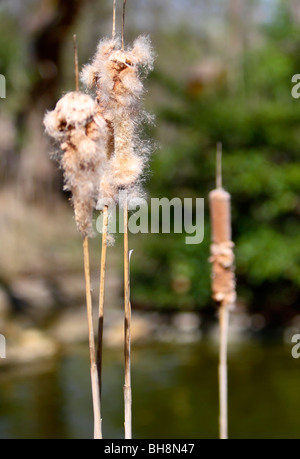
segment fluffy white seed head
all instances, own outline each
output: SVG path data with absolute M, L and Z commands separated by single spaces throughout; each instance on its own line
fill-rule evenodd
M 92 221 L 93 213 L 98 197 L 100 181 L 106 167 L 106 148 L 107 128 L 106 123 L 99 113 L 97 103 L 90 96 L 77 92 L 66 94 L 57 104 L 55 110 L 46 114 L 44 121 L 47 133 L 59 142 L 62 154 L 58 156 L 59 161 L 64 173 L 65 189 L 71 191 L 76 223 L 79 230 L 84 236 L 93 236 Z
M 148 143 L 144 144 L 140 139 L 140 123 L 146 119 L 141 103 L 144 90 L 142 79 L 153 68 L 154 54 L 149 38 L 141 35 L 132 46 L 122 50 L 120 40 L 102 40 L 99 44 L 92 63 L 84 68 L 81 78 L 88 87 L 95 86 L 99 111 L 105 119 L 109 127 L 110 145 L 111 154 L 109 154 L 106 172 L 102 177 L 99 190 L 99 203 L 105 196 L 119 201 L 118 190 L 134 190 L 137 195 L 143 175 L 149 152 Z
M 66 131 L 70 128 L 78 128 L 87 124 L 89 120 L 93 118 L 97 113 L 97 104 L 90 96 L 79 92 L 69 92 L 59 100 L 54 111 L 47 113 L 44 119 L 44 124 L 46 128 L 46 132 L 52 137 L 60 139 L 63 134 Z

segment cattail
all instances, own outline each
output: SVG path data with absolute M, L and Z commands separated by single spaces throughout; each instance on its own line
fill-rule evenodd
M 234 259 L 231 224 L 231 195 L 222 188 L 222 173 L 221 169 L 222 159 L 222 147 L 218 144 L 217 169 L 217 188 L 209 194 L 212 235 L 211 256 L 210 260 L 213 264 L 212 285 L 213 299 L 220 305 L 232 306 L 236 300 L 234 266 Z
M 111 82 L 107 82 L 105 76 L 105 71 L 106 63 L 114 50 L 118 48 L 119 42 L 116 38 L 112 39 L 101 40 L 99 44 L 92 64 L 85 65 L 81 73 L 81 79 L 84 85 L 89 89 L 96 88 L 96 98 L 98 106 L 98 111 L 105 120 L 107 125 L 108 132 L 106 148 L 107 159 L 110 159 L 114 152 L 114 134 L 111 117 L 109 115 L 107 108 L 107 100 L 109 100 L 109 94 L 112 90 Z
M 96 100 L 79 92 L 77 43 L 74 35 L 76 92 L 67 94 L 58 103 L 54 111 L 47 114 L 44 120 L 46 130 L 59 144 L 60 150 L 55 156 L 63 170 L 65 181 L 65 189 L 71 191 L 77 226 L 84 238 L 83 246 L 91 365 L 92 386 L 95 424 L 95 438 L 102 438 L 101 403 L 102 344 L 104 310 L 104 292 L 107 243 L 109 239 L 108 228 L 109 206 L 107 198 L 112 199 L 124 208 L 124 295 L 125 317 L 125 384 L 124 388 L 125 408 L 125 438 L 131 438 L 131 395 L 130 330 L 131 316 L 129 270 L 128 227 L 128 193 L 136 198 L 140 191 L 139 187 L 149 154 L 149 146 L 140 139 L 140 126 L 142 121 L 150 118 L 142 111 L 141 100 L 144 90 L 142 79 L 153 67 L 153 53 L 148 37 L 138 37 L 132 48 L 124 49 L 124 25 L 126 0 L 123 5 L 122 41 L 116 39 L 115 25 L 116 13 L 116 1 L 114 0 L 113 23 L 113 37 L 109 40 L 102 40 L 98 46 L 93 62 L 84 68 L 81 77 L 87 88 L 96 88 Z M 102 254 L 101 258 L 99 308 L 97 366 L 95 353 L 93 328 L 88 239 L 93 234 L 92 223 L 93 212 L 95 208 L 103 212 Z
M 231 230 L 231 210 L 230 195 L 224 190 L 220 188 L 212 191 L 209 196 L 211 213 L 212 233 L 211 258 L 213 265 L 212 285 L 213 297 L 218 304 L 223 304 L 230 305 L 235 303 L 235 278 L 233 268 L 234 258 L 233 249 L 234 245 L 232 241 Z
M 212 295 L 219 307 L 220 343 L 219 382 L 220 408 L 220 416 L 219 420 L 220 432 L 220 439 L 228 439 L 228 399 L 227 389 L 228 385 L 227 366 L 227 348 L 228 338 L 229 312 L 236 300 L 236 294 L 234 268 L 234 258 L 231 225 L 231 196 L 222 187 L 222 173 L 221 169 L 222 153 L 222 148 L 220 144 L 218 146 L 217 169 L 217 188 L 209 194 L 212 235 L 211 255 L 210 260 L 212 264 Z
M 124 402 L 125 412 L 125 438 L 129 439 L 132 435 L 131 406 L 132 401 L 131 388 L 131 362 L 130 358 L 131 338 L 131 317 L 129 267 L 128 229 L 128 203 L 133 196 L 137 197 L 140 192 L 139 186 L 146 166 L 149 153 L 148 144 L 143 143 L 140 138 L 140 124 L 145 117 L 141 105 L 141 99 L 144 92 L 141 75 L 149 73 L 153 66 L 154 55 L 148 38 L 140 37 L 135 41 L 132 48 L 124 49 L 124 28 L 126 0 L 124 0 L 123 7 L 122 40 L 116 39 L 115 28 L 115 14 L 116 4 L 114 0 L 113 27 L 112 39 L 100 41 L 97 51 L 92 63 L 84 68 L 81 77 L 85 85 L 89 88 L 95 87 L 99 113 L 104 119 L 107 125 L 108 134 L 106 147 L 107 163 L 106 173 L 102 177 L 100 182 L 97 209 L 103 210 L 104 222 L 103 227 L 99 311 L 99 345 L 98 350 L 99 372 L 101 374 L 104 288 L 106 247 L 107 218 L 108 206 L 104 204 L 106 198 L 113 199 L 123 207 L 124 215 L 124 297 L 125 327 L 124 342 L 125 364 Z
M 72 92 L 65 95 L 57 104 L 55 110 L 46 114 L 44 121 L 47 133 L 59 143 L 60 151 L 56 154 L 56 158 L 63 170 L 65 182 L 65 189 L 71 191 L 76 223 L 79 230 L 84 237 L 89 237 L 93 235 L 92 223 L 93 211 L 95 209 L 98 197 L 99 184 L 105 170 L 106 164 L 105 146 L 107 130 L 105 122 L 98 112 L 97 104 L 90 96 L 77 92 Z
M 88 325 L 92 391 L 94 418 L 94 439 L 102 439 L 102 426 L 98 371 L 96 361 L 95 338 L 94 339 L 89 256 L 89 245 L 88 238 L 93 235 L 92 224 L 93 213 L 98 197 L 99 184 L 107 163 L 106 148 L 107 127 L 105 122 L 98 112 L 97 103 L 89 96 L 76 91 L 66 94 L 57 104 L 55 110 L 46 114 L 44 121 L 46 132 L 59 143 L 60 151 L 55 155 L 63 171 L 65 182 L 65 189 L 71 191 L 77 227 L 83 237 L 84 266 L 86 289 L 86 298 Z M 76 37 L 74 35 L 75 55 L 75 64 L 76 86 L 78 89 L 78 62 Z
M 107 155 L 109 162 L 107 173 L 101 182 L 99 198 L 117 196 L 118 189 L 132 190 L 139 182 L 142 177 L 148 157 L 148 145 L 143 145 L 139 137 L 139 128 L 144 115 L 141 105 L 141 100 L 144 90 L 141 78 L 141 72 L 145 75 L 153 68 L 153 52 L 148 38 L 142 36 L 135 41 L 133 47 L 126 50 L 121 49 L 121 42 L 117 39 L 104 40 L 100 42 L 92 64 L 85 67 L 82 73 L 82 80 L 89 88 L 95 85 L 99 111 L 106 121 L 109 132 L 109 138 L 107 148 Z

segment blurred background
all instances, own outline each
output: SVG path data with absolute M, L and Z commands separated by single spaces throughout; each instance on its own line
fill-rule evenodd
M 232 196 L 233 234 L 235 244 L 238 297 L 237 307 L 231 318 L 229 354 L 229 428 L 231 438 L 299 438 L 299 362 L 291 357 L 291 337 L 300 331 L 300 199 L 300 102 L 291 97 L 292 75 L 300 73 L 300 0 L 278 0 L 127 0 L 126 41 L 131 42 L 138 34 L 150 34 L 157 54 L 155 70 L 147 82 L 146 108 L 156 116 L 156 124 L 147 134 L 155 146 L 146 186 L 149 197 L 206 198 L 205 239 L 201 245 L 185 245 L 185 234 L 130 236 L 130 246 L 135 249 L 132 262 L 133 351 L 133 430 L 135 438 L 218 438 L 218 395 L 217 380 L 218 346 L 217 312 L 210 296 L 208 192 L 215 187 L 215 153 L 217 141 L 223 143 L 223 183 Z M 0 331 L 7 339 L 7 358 L 0 360 L 0 438 L 88 438 L 93 434 L 81 238 L 76 229 L 68 195 L 62 192 L 62 175 L 49 157 L 52 147 L 45 135 L 42 122 L 45 111 L 52 108 L 64 92 L 74 89 L 73 34 L 77 32 L 80 66 L 90 60 L 100 38 L 111 34 L 112 0 L 2 0 L 0 4 L 0 73 L 6 77 L 6 99 L 0 99 Z M 122 240 L 108 250 L 103 391 L 103 426 L 105 438 L 123 438 L 123 387 Z M 97 305 L 101 239 L 99 235 L 90 243 L 94 300 Z M 121 4 L 118 0 L 118 27 L 120 31 Z

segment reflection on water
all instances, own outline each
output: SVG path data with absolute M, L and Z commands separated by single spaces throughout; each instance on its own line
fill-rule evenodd
M 195 344 L 152 344 L 142 347 L 134 347 L 132 354 L 133 402 L 133 430 L 135 438 L 217 438 L 218 428 L 217 348 L 212 343 L 203 342 Z M 0 378 L 0 438 L 90 438 L 93 430 L 89 374 L 89 360 L 87 346 L 76 348 L 40 371 L 20 369 L 17 373 L 6 374 L 3 369 Z M 229 375 L 230 437 L 235 438 L 299 438 L 300 426 L 300 406 L 299 387 L 300 361 L 292 359 L 289 348 L 278 345 L 263 345 L 253 342 L 232 345 L 229 358 Z M 123 438 L 123 373 L 122 350 L 106 350 L 104 361 L 103 402 L 103 429 L 106 438 Z

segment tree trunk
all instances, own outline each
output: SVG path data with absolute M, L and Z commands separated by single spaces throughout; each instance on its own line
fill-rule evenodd
M 38 5 L 38 9 L 30 20 L 28 33 L 32 35 L 30 65 L 35 78 L 28 95 L 26 106 L 23 106 L 17 115 L 17 123 L 19 134 L 18 138 L 22 139 L 22 145 L 16 145 L 17 158 L 19 158 L 17 170 L 17 185 L 23 198 L 30 200 L 39 200 L 47 197 L 53 188 L 53 184 L 61 179 L 49 157 L 49 149 L 48 142 L 44 134 L 43 117 L 46 110 L 54 107 L 57 99 L 60 95 L 58 90 L 62 74 L 62 52 L 66 39 L 82 8 L 89 0 L 58 0 L 42 0 Z

